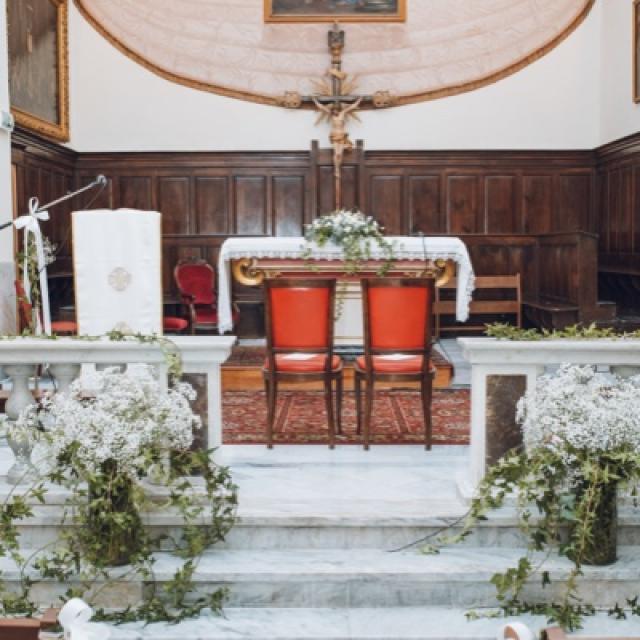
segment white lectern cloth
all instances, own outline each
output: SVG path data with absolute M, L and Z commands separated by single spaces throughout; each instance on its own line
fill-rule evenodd
M 220 249 L 218 268 L 218 318 L 219 332 L 223 333 L 232 329 L 230 260 L 244 258 L 303 259 L 303 252 L 308 248 L 312 249 L 310 259 L 323 260 L 342 260 L 344 256 L 340 247 L 328 244 L 322 247 L 306 242 L 303 237 L 250 238 L 232 238 L 225 241 Z M 462 322 L 468 319 L 469 305 L 474 287 L 474 274 L 470 258 L 466 246 L 459 238 L 450 237 L 389 236 L 385 238 L 394 244 L 394 256 L 398 260 L 452 259 L 457 265 L 456 319 Z M 372 242 L 371 249 L 372 259 L 386 259 L 384 252 Z
M 101 210 L 77 211 L 72 213 L 76 311 L 79 335 L 102 335 L 115 329 L 127 333 L 162 334 L 161 236 L 161 216 L 158 212 L 121 209 L 117 210 Z

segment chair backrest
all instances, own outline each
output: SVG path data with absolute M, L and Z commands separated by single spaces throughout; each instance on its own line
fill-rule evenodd
M 23 328 L 27 327 L 30 328 L 33 324 L 33 308 L 26 295 L 22 282 L 15 279 L 14 283 L 20 318 L 20 322 Z
M 201 260 L 199 261 L 193 261 L 179 262 L 174 269 L 174 277 L 178 288 L 181 294 L 192 297 L 193 304 L 213 304 L 215 300 L 215 272 L 212 266 Z
M 365 353 L 374 353 L 398 351 L 429 353 L 431 346 L 432 324 L 431 320 L 433 308 L 435 279 L 431 278 L 371 278 L 362 280 L 364 323 Z
M 265 281 L 265 307 L 267 342 L 267 350 L 314 350 L 327 353 L 332 351 L 336 279 L 274 279 Z

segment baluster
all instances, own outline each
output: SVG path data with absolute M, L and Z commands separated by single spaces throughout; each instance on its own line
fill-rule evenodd
M 71 384 L 79 375 L 81 370 L 81 364 L 65 363 L 49 364 L 49 371 L 55 379 L 58 392 L 67 392 Z
M 12 383 L 12 389 L 5 405 L 5 411 L 10 420 L 16 420 L 24 409 L 36 402 L 29 388 L 29 379 L 35 370 L 34 365 L 5 365 L 4 368 Z M 38 475 L 30 460 L 31 448 L 30 443 L 18 442 L 7 436 L 7 442 L 15 457 L 15 462 L 7 473 L 7 481 L 12 484 L 23 482 L 29 482 Z

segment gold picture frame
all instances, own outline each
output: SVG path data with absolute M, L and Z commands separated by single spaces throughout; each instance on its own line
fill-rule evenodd
M 311 23 L 334 22 L 406 22 L 406 0 L 264 0 L 264 22 L 269 23 L 281 23 L 304 22 Z M 291 6 L 295 3 L 304 4 L 305 8 L 301 11 Z M 355 7 L 349 12 L 349 3 Z M 391 5 L 391 8 L 385 9 L 385 5 Z
M 40 0 L 7 0 L 7 11 L 9 58 L 9 76 L 11 103 L 11 111 L 18 125 L 49 138 L 64 142 L 69 141 L 68 39 L 68 0 L 48 0 L 44 3 Z
M 640 103 L 640 0 L 634 0 L 633 7 L 633 31 L 632 50 L 633 62 L 632 66 L 633 72 L 632 82 L 633 90 L 633 99 L 635 103 Z

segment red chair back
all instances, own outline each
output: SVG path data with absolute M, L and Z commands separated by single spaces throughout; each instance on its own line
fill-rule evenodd
M 299 279 L 265 280 L 265 306 L 267 330 L 267 344 L 269 348 L 288 350 L 305 349 L 315 349 L 326 352 L 332 345 L 335 290 L 336 281 L 332 279 L 305 280 Z
M 372 351 L 411 351 L 416 352 L 431 348 L 431 320 L 434 296 L 434 279 L 426 279 L 366 279 L 362 281 L 363 295 L 363 303 L 365 307 L 365 345 Z
M 202 304 L 204 305 L 213 304 L 215 300 L 215 272 L 211 265 L 203 261 L 191 262 L 179 263 L 174 270 L 174 275 L 176 283 L 181 294 L 191 297 L 194 304 Z
M 16 279 L 14 282 L 21 324 L 23 328 L 26 327 L 31 327 L 33 323 L 33 309 L 32 305 L 28 300 L 22 282 Z

